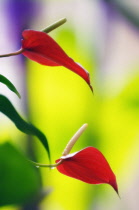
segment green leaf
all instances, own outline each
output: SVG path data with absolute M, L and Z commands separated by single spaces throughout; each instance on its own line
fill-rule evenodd
M 24 204 L 30 202 L 35 198 L 39 191 L 40 187 L 39 181 L 39 177 L 35 167 L 32 166 L 23 155 L 22 153 L 17 150 L 14 146 L 7 142 L 1 145 L 0 146 L 0 206 L 9 205 L 19 205 Z
M 29 123 L 28 123 L 24 120 L 21 117 L 16 110 L 12 104 L 4 95 L 0 95 L 0 112 L 1 112 L 7 116 L 15 125 L 19 130 L 27 134 L 32 135 L 33 135 L 39 138 L 39 139 L 45 148 L 48 154 L 49 160 L 50 158 L 50 152 L 48 143 L 47 139 L 43 133 L 33 125 Z
M 13 92 L 20 98 L 21 98 L 20 94 L 19 93 L 15 87 L 7 78 L 0 74 L 0 82 L 4 84 Z

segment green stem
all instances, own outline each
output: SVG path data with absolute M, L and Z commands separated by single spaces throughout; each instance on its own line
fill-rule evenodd
M 25 50 L 21 48 L 21 49 L 15 52 L 7 54 L 0 55 L 0 57 L 6 57 L 13 56 L 21 54 L 21 53 Z
M 67 20 L 68 19 L 65 18 L 61 19 L 58 21 L 54 23 L 46 28 L 41 31 L 47 33 L 48 33 L 57 28 L 66 22 Z
M 32 164 L 38 167 L 47 167 L 51 168 L 56 167 L 61 164 L 64 160 L 63 159 L 58 162 L 59 163 L 53 164 L 42 164 L 29 160 Z

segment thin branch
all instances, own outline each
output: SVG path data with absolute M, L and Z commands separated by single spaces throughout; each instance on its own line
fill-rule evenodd
M 0 57 L 6 57 L 13 56 L 21 54 L 21 53 L 25 50 L 21 48 L 21 49 L 15 52 L 7 54 L 0 55 Z
M 64 160 L 60 160 L 58 163 L 54 164 L 42 164 L 29 160 L 29 162 L 30 162 L 34 165 L 38 167 L 47 167 L 51 168 L 56 167 L 61 164 Z

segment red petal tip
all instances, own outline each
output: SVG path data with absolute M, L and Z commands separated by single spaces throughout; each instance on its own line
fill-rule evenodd
M 116 177 L 115 180 L 109 182 L 109 183 L 116 192 L 120 198 L 120 196 L 118 190 L 118 186 L 116 181 Z
M 89 86 L 93 94 L 93 88 L 90 83 Z

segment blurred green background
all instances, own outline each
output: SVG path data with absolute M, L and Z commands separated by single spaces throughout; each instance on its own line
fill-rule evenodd
M 46 196 L 40 200 L 38 209 L 43 210 L 117 210 L 137 210 L 139 205 L 138 192 L 139 194 L 139 157 L 138 153 L 139 147 L 139 35 L 139 5 L 136 0 L 132 1 L 101 0 L 97 1 L 85 0 L 68 0 L 64 1 L 60 0 L 45 0 L 36 2 L 39 6 L 30 25 L 30 29 L 40 30 L 53 23 L 61 18 L 66 17 L 68 21 L 62 26 L 50 33 L 50 36 L 54 38 L 70 57 L 83 66 L 90 73 L 91 81 L 94 91 L 94 96 L 85 82 L 77 75 L 63 67 L 52 67 L 42 66 L 32 61 L 27 60 L 23 63 L 18 56 L 14 57 L 1 59 L 1 64 L 0 73 L 6 76 L 13 82 L 21 94 L 21 101 L 4 86 L 0 84 L 0 93 L 6 95 L 12 102 L 20 114 L 27 120 L 29 120 L 41 130 L 47 136 L 51 151 L 52 163 L 60 157 L 68 141 L 83 123 L 88 123 L 88 128 L 78 141 L 72 150 L 74 152 L 89 146 L 94 146 L 102 152 L 110 164 L 113 170 L 116 175 L 119 188 L 120 199 L 109 185 L 90 185 L 74 179 L 65 176 L 61 174 L 55 169 L 50 170 L 46 168 L 38 169 L 25 169 L 22 171 L 35 170 L 34 181 L 32 181 L 32 185 L 36 184 L 35 190 L 40 181 L 37 177 L 38 170 L 41 172 L 43 191 Z M 27 139 L 26 135 L 21 133 L 10 120 L 0 113 L 0 139 L 1 143 L 9 141 L 13 145 L 22 153 L 26 154 L 29 146 L 31 146 L 31 151 L 39 163 L 48 163 L 47 154 L 39 141 L 35 139 Z M 20 44 L 20 39 L 13 32 L 14 28 L 9 17 L 8 8 L 8 1 L 0 1 L 0 23 L 1 31 L 0 38 L 1 54 L 17 50 L 16 40 Z M 16 210 L 20 209 L 29 210 L 35 210 L 35 207 L 27 207 L 19 205 L 16 205 L 0 207 L 0 210 Z M 19 186 L 21 192 L 26 181 L 31 182 L 23 178 L 22 185 L 18 185 L 15 180 L 15 186 Z M 11 154 L 4 152 L 7 160 L 13 159 Z M 19 1 L 13 1 L 14 5 Z M 31 145 L 26 142 L 31 141 Z M 22 9 L 18 6 L 17 10 Z M 27 4 L 32 1 L 26 1 Z M 11 177 L 9 173 L 9 181 Z

